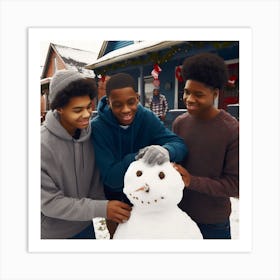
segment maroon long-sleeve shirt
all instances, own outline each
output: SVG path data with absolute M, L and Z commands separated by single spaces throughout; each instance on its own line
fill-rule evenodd
M 185 159 L 182 165 L 186 168 L 191 175 L 191 182 L 189 187 L 184 189 L 184 195 L 179 207 L 189 215 L 195 222 L 202 223 L 215 223 L 224 222 L 229 216 L 231 212 L 231 208 L 230 197 L 239 197 L 239 122 L 229 114 L 221 109 L 217 116 L 210 120 L 199 120 L 187 113 L 180 116 L 173 122 L 173 129 L 176 134 L 183 138 L 189 150 L 189 154 Z

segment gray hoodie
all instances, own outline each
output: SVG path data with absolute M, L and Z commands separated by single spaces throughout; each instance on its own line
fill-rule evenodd
M 41 128 L 41 239 L 52 238 L 56 239 L 71 237 L 79 232 L 89 225 L 94 217 L 106 217 L 107 200 L 105 198 L 99 172 L 95 163 L 95 159 L 93 147 L 90 139 L 91 127 L 82 130 L 79 139 L 74 139 L 61 125 L 59 121 L 59 114 L 55 111 L 49 111 L 46 116 L 46 119 Z

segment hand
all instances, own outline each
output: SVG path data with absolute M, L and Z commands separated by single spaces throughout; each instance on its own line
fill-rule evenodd
M 160 120 L 163 121 L 165 120 L 165 115 L 161 115 L 163 116 L 160 116 Z
M 178 164 L 174 163 L 173 162 L 173 167 L 181 174 L 183 181 L 185 185 L 185 187 L 188 187 L 190 185 L 191 177 L 189 173 L 185 168 Z
M 152 146 L 148 146 L 142 149 L 141 148 L 139 152 L 136 156 L 135 159 L 137 160 L 143 158 L 144 161 L 152 166 L 156 164 L 158 164 L 160 165 L 170 160 L 168 150 L 159 145 L 150 145 Z
M 114 221 L 118 223 L 122 223 L 128 220 L 130 216 L 130 211 L 132 210 L 131 206 L 123 202 L 116 200 L 111 200 L 113 201 L 109 201 L 107 205 L 107 219 Z

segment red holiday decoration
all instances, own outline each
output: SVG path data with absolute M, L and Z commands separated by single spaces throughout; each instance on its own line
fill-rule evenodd
M 99 74 L 97 77 L 98 77 L 99 81 L 99 82 L 103 82 L 104 83 L 106 79 L 106 75 Z
M 158 80 L 159 74 L 162 70 L 157 63 L 156 65 L 155 63 L 154 68 L 151 73 L 152 77 L 153 75 L 154 80 Z
M 175 75 L 176 77 L 179 82 L 183 82 L 182 70 L 182 66 L 177 66 L 175 70 Z
M 101 75 L 101 80 L 104 84 L 106 77 L 105 75 Z
M 237 76 L 235 75 L 234 75 L 230 76 L 230 78 L 228 80 L 227 85 L 231 87 L 234 87 L 236 83 L 237 79 Z

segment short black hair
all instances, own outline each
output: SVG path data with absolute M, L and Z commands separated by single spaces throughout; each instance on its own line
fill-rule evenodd
M 136 84 L 134 78 L 130 75 L 126 73 L 117 73 L 119 74 L 112 75 L 106 84 L 106 94 L 108 98 L 112 90 L 117 89 L 119 89 L 127 87 L 132 87 L 135 92 L 137 92 L 137 89 Z
M 185 81 L 190 79 L 195 81 L 200 82 L 208 86 L 215 88 L 222 89 L 228 80 L 228 71 L 225 63 L 223 59 L 219 56 L 215 54 L 211 53 L 200 53 L 202 54 L 197 54 L 190 57 L 186 58 L 183 64 L 182 71 L 183 77 Z
M 96 84 L 94 80 L 90 78 L 85 78 L 87 79 L 80 79 L 72 82 L 66 87 L 64 89 L 57 93 L 55 99 L 51 102 L 50 106 L 51 110 L 54 110 L 58 108 L 62 108 L 63 107 L 69 103 L 70 99 L 74 97 L 89 96 L 90 99 L 93 100 L 93 98 L 97 96 L 97 88 Z

